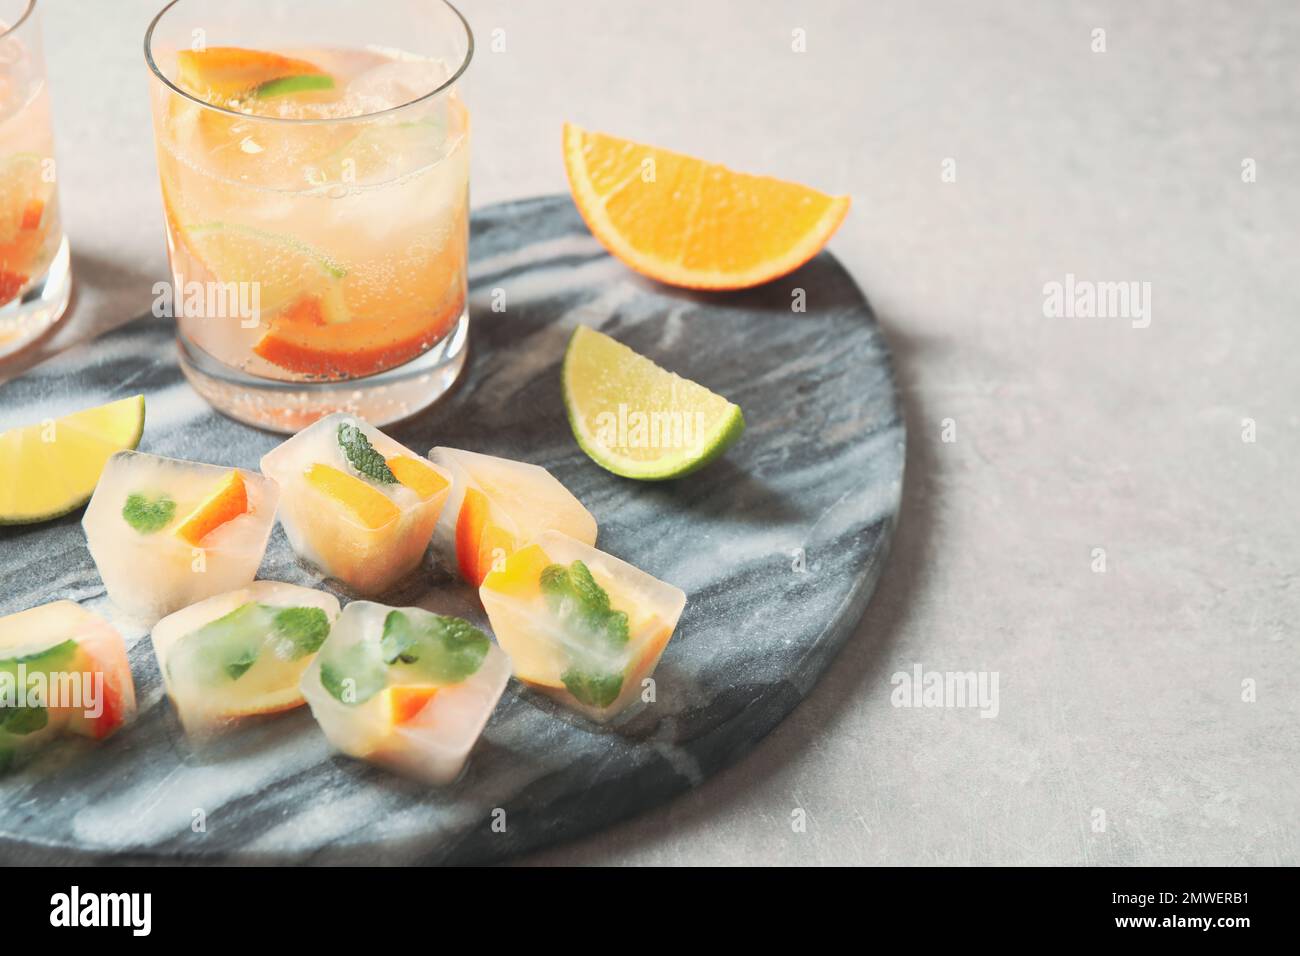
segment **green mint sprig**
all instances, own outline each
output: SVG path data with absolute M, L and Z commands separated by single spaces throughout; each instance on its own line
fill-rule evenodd
M 541 573 L 540 585 L 550 610 L 571 635 L 590 650 L 585 654 L 578 648 L 570 648 L 570 666 L 561 674 L 561 680 L 572 695 L 582 703 L 601 708 L 611 706 L 622 690 L 624 675 L 621 671 L 611 672 L 601 659 L 626 648 L 630 637 L 627 612 L 611 609 L 608 592 L 597 583 L 585 563 L 579 560 L 566 567 L 559 564 L 548 565 Z
M 418 671 L 421 676 L 441 685 L 458 684 L 479 670 L 490 647 L 490 641 L 482 631 L 460 618 L 430 614 L 414 618 L 395 609 L 386 616 L 381 641 L 381 656 L 388 666 L 407 665 Z
M 318 651 L 330 633 L 330 623 L 325 611 L 316 607 L 288 607 L 278 609 L 268 608 L 274 612 L 273 632 L 283 643 L 280 647 L 288 649 L 287 659 L 295 660 Z
M 337 440 L 351 466 L 360 474 L 379 484 L 395 484 L 397 480 L 384 458 L 372 445 L 362 430 L 354 425 L 344 423 L 339 426 Z
M 30 734 L 45 728 L 49 721 L 49 715 L 47 709 L 39 704 L 17 707 L 0 707 L 0 732 L 22 736 Z
M 122 510 L 122 516 L 128 525 L 141 534 L 152 534 L 166 527 L 175 515 L 176 503 L 170 496 L 163 494 L 151 499 L 142 494 L 132 493 L 127 498 Z

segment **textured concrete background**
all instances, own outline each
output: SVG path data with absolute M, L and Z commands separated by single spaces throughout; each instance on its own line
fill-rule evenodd
M 910 431 L 905 507 L 891 562 L 859 633 L 809 699 L 747 759 L 668 807 L 534 861 L 552 863 L 1300 863 L 1296 620 L 1300 617 L 1300 381 L 1295 360 L 1300 206 L 1300 7 L 1292 3 L 801 2 L 463 2 L 482 46 L 464 88 L 475 122 L 475 203 L 565 190 L 558 131 L 565 119 L 853 195 L 854 208 L 832 245 L 871 298 L 894 345 Z M 44 0 L 65 207 L 82 299 L 55 347 L 143 312 L 165 261 L 140 41 L 159 0 Z M 999 714 L 988 720 L 972 709 L 892 707 L 891 674 L 924 670 L 998 672 Z M 1044 317 L 1044 285 L 1070 275 L 1094 282 L 1150 282 L 1150 320 Z

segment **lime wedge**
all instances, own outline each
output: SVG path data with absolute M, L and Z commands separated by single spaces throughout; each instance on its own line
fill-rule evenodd
M 253 92 L 253 98 L 264 99 L 312 91 L 332 90 L 336 87 L 333 77 L 327 74 L 306 74 L 301 75 L 281 77 L 262 83 Z
M 0 525 L 33 523 L 60 517 L 87 503 L 110 456 L 116 452 L 137 448 L 142 434 L 145 415 L 144 397 L 140 395 L 85 410 L 55 420 L 0 432 Z
M 257 283 L 262 315 L 271 315 L 308 296 L 321 300 L 323 320 L 330 324 L 348 319 L 340 284 L 348 271 L 326 254 L 293 237 L 239 224 L 209 222 L 178 228 L 181 238 L 219 282 Z
M 620 476 L 644 480 L 665 480 L 689 474 L 714 460 L 738 439 L 746 426 L 740 408 L 707 388 L 665 370 L 621 343 L 586 326 L 576 328 L 565 355 L 562 373 L 564 397 L 570 424 L 579 445 L 598 465 Z

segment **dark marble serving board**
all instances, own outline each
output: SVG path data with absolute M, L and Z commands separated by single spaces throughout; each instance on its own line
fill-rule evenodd
M 797 705 L 853 632 L 882 570 L 901 495 L 905 440 L 887 346 L 860 289 L 832 256 L 824 252 L 796 273 L 760 289 L 728 294 L 689 293 L 643 280 L 609 257 L 588 233 L 568 198 L 556 196 L 492 206 L 474 213 L 471 252 L 472 353 L 469 372 L 449 399 L 389 432 L 418 453 L 445 444 L 543 464 L 571 489 L 598 519 L 600 547 L 686 590 L 687 609 L 656 673 L 658 699 L 623 725 L 600 730 L 511 682 L 459 782 L 437 791 L 331 753 L 306 708 L 238 731 L 221 752 L 198 758 L 190 750 L 164 694 L 149 641 L 141 630 L 123 627 L 141 706 L 136 722 L 102 745 L 71 741 L 0 781 L 0 859 L 12 862 L 151 860 L 488 863 L 595 829 L 673 797 L 741 756 Z M 749 428 L 722 460 L 685 479 L 655 485 L 616 478 L 587 459 L 571 437 L 561 400 L 559 365 L 570 331 L 579 323 L 591 325 L 740 404 Z M 171 322 L 145 317 L 0 386 L 0 429 L 140 392 L 147 398 L 143 451 L 251 468 L 281 439 L 216 415 L 188 388 L 176 364 Z M 87 551 L 78 513 L 47 525 L 0 529 L 0 615 L 68 597 L 119 623 Z M 470 591 L 447 575 L 431 556 L 423 573 L 385 600 L 484 619 Z M 258 577 L 319 586 L 320 576 L 298 564 L 278 526 Z M 794 289 L 806 290 L 806 312 L 791 311 Z M 504 290 L 506 312 L 492 311 L 494 289 Z

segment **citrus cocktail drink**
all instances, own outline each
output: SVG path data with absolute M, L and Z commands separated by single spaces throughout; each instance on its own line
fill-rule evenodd
M 454 87 L 473 44 L 460 15 L 440 0 L 379 0 L 359 13 L 355 5 L 291 3 L 285 9 L 301 9 L 302 23 L 263 24 L 264 5 L 240 0 L 218 6 L 179 0 L 156 19 L 147 41 L 154 73 L 153 114 L 182 365 L 192 384 L 219 409 L 247 421 L 289 432 L 334 411 L 349 411 L 377 424 L 408 416 L 433 401 L 453 382 L 464 360 L 466 330 L 469 146 L 468 114 Z M 376 28 L 376 42 L 364 42 L 369 29 L 400 10 L 413 15 L 400 38 Z M 340 31 L 334 43 L 328 38 L 330 22 Z
M 49 101 L 35 0 L 0 0 L 0 357 L 22 347 L 58 320 L 66 307 L 70 292 L 67 245 L 60 222 Z

